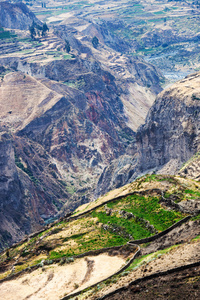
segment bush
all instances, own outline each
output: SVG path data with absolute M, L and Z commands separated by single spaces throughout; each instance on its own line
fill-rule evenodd
M 99 41 L 97 37 L 95 37 L 97 36 L 93 37 L 92 42 L 94 48 L 97 48 L 99 44 Z
M 65 49 L 68 54 L 71 50 L 70 44 L 68 40 L 65 40 Z

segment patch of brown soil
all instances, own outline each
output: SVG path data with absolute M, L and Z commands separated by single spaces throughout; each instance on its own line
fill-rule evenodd
M 120 269 L 125 262 L 125 258 L 108 255 L 108 252 L 97 256 L 92 256 L 85 258 L 78 259 L 73 263 L 61 266 L 55 264 L 50 266 L 46 266 L 38 269 L 28 274 L 24 274 L 12 280 L 1 283 L 0 286 L 1 294 L 0 299 L 9 300 L 13 300 L 17 299 L 23 300 L 27 299 L 34 300 L 39 299 L 54 300 L 62 298 L 63 296 L 90 286 L 108 277 Z
M 135 285 L 131 285 L 123 291 L 121 291 L 111 296 L 104 298 L 108 300 L 124 300 L 124 299 L 128 300 L 132 299 L 136 300 L 140 300 L 149 299 L 147 300 L 164 299 L 174 300 L 181 299 L 188 299 L 193 300 L 200 299 L 200 267 L 194 267 L 190 269 L 178 272 L 168 275 L 158 277 L 160 278 L 150 279 Z M 92 297 L 90 299 L 96 299 L 98 298 Z
M 190 240 L 196 236 L 200 234 L 200 222 L 198 221 L 190 221 L 188 222 L 181 225 L 181 226 L 174 229 L 164 236 L 159 238 L 155 241 L 153 242 L 145 248 L 142 248 L 141 252 L 143 256 L 144 255 L 154 252 L 158 250 L 164 249 L 171 246 L 175 244 L 186 242 Z
M 162 254 L 164 255 L 159 256 L 155 259 L 153 254 L 145 259 L 142 265 L 132 271 L 126 276 L 120 277 L 116 284 L 111 284 L 100 291 L 97 296 L 99 297 L 114 291 L 119 288 L 125 286 L 135 280 L 158 272 L 165 271 L 188 264 L 200 261 L 200 241 L 197 241 L 186 244 L 181 245 L 173 249 L 168 253 Z
M 16 128 L 21 129 L 27 124 L 35 118 L 41 115 L 46 111 L 52 107 L 62 96 L 48 88 L 44 85 L 38 80 L 28 75 L 23 74 L 18 72 L 14 72 L 9 74 L 5 76 L 4 81 L 0 85 L 0 113 L 1 121 L 6 124 L 12 124 L 12 127 Z

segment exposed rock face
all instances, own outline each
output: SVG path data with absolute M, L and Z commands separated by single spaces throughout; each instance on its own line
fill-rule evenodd
M 0 2 L 0 26 L 3 27 L 14 29 L 22 29 L 20 30 L 28 29 L 29 27 L 32 23 L 34 21 L 37 23 L 41 23 L 35 16 L 28 8 L 24 3 L 20 2 L 21 3 L 12 4 L 8 2 Z
M 28 233 L 32 229 L 37 229 L 41 220 L 38 214 L 32 214 L 31 209 L 31 203 L 25 202 L 25 197 L 23 189 L 23 185 L 19 178 L 19 176 L 15 162 L 14 150 L 11 139 L 7 133 L 2 133 L 0 143 L 0 154 L 1 152 L 0 161 L 1 174 L 0 181 L 0 232 L 1 230 L 0 249 L 1 249 L 7 245 L 11 244 L 11 242 L 19 240 L 24 234 Z M 27 180 L 27 188 L 32 186 L 28 179 L 23 178 L 23 174 L 21 174 L 24 181 Z M 32 200 L 35 201 L 35 200 L 32 194 Z M 30 210 L 28 215 L 28 206 Z
M 200 37 L 199 36 L 199 35 L 194 32 L 190 31 L 190 33 L 185 33 L 187 34 L 181 33 L 183 34 L 178 34 L 177 32 L 170 28 L 165 29 L 157 29 L 157 28 L 143 35 L 142 40 L 142 41 L 146 47 L 154 47 L 154 46 L 158 47 L 162 45 L 167 46 L 170 44 L 184 42 L 194 41 L 198 41 Z
M 46 54 L 49 50 L 62 49 L 70 31 L 65 32 L 66 26 L 60 35 L 63 39 L 59 38 L 51 33 L 46 37 L 41 38 L 41 44 L 29 55 L 22 50 L 20 42 L 7 53 L 7 49 L 2 42 L 2 54 L 0 61 L 3 76 L 0 85 L 0 114 L 2 130 L 7 128 L 8 132 L 12 132 L 12 145 L 15 156 L 15 169 L 16 175 L 13 181 L 19 192 L 18 197 L 20 205 L 16 212 L 23 215 L 17 219 L 23 220 L 20 224 L 16 221 L 11 221 L 13 230 L 2 228 L 10 233 L 2 241 L 1 247 L 16 241 L 25 234 L 34 231 L 47 220 L 74 209 L 81 204 L 95 199 L 94 192 L 99 177 L 106 166 L 126 153 L 131 157 L 135 154 L 135 132 L 139 125 L 143 123 L 148 110 L 155 99 L 155 94 L 160 90 L 159 79 L 160 74 L 153 66 L 135 58 L 126 57 L 112 51 L 102 44 L 97 49 L 93 48 L 89 37 L 79 39 L 71 33 L 71 39 L 76 57 L 64 54 L 62 59 L 56 60 L 53 55 Z M 12 218 L 12 213 L 8 210 L 6 218 Z M 14 192 L 11 188 L 7 187 L 6 194 Z M 18 58 L 15 51 L 20 51 Z M 20 230 L 18 236 L 14 231 Z
M 126 118 L 123 113 L 123 105 L 118 95 L 119 91 L 112 75 L 105 71 L 101 70 L 99 66 L 77 66 L 76 61 L 73 65 L 77 68 L 76 73 L 69 72 L 71 64 L 63 62 L 50 63 L 44 69 L 52 80 L 62 77 L 63 81 L 67 78 L 75 83 L 80 82 L 82 90 L 71 88 L 64 84 L 47 79 L 37 79 L 19 72 L 11 73 L 5 76 L 1 86 L 0 104 L 1 108 L 1 124 L 15 132 L 7 157 L 11 154 L 12 158 L 9 163 L 13 162 L 13 190 L 11 185 L 4 187 L 2 197 L 3 204 L 6 193 L 18 200 L 18 206 L 14 209 L 21 223 L 12 219 L 16 215 L 12 211 L 15 204 L 10 201 L 6 207 L 5 217 L 10 221 L 2 219 L 3 225 L 7 224 L 5 228 L 2 228 L 2 232 L 8 232 L 1 241 L 1 248 L 17 240 L 25 234 L 36 230 L 45 220 L 55 216 L 62 209 L 65 213 L 68 209 L 72 209 L 93 198 L 92 193 L 99 175 L 105 166 L 125 152 L 130 142 L 136 134 L 126 125 Z M 7 158 L 6 168 L 2 169 L 2 175 L 7 176 L 6 170 L 8 162 Z M 13 231 L 8 228 L 8 223 L 12 223 Z M 83 75 L 74 76 L 82 69 Z M 87 72 L 90 67 L 91 73 Z
M 136 147 L 134 156 L 127 156 L 120 158 L 120 160 L 113 161 L 111 165 L 106 167 L 100 177 L 96 192 L 96 197 L 104 192 L 132 181 L 138 176 L 150 172 L 154 172 L 168 174 L 175 174 L 187 160 L 199 151 L 200 143 L 199 144 L 200 134 L 199 120 L 200 114 L 200 92 L 199 88 L 200 80 L 200 73 L 189 76 L 170 87 L 159 94 L 154 104 L 148 114 L 145 124 L 140 127 L 136 134 Z M 198 178 L 191 164 L 180 172 L 181 176 L 191 172 L 191 178 Z M 195 169 L 198 169 L 198 162 L 195 162 Z M 109 177 L 109 181 L 105 180 Z
M 72 89 L 61 83 L 54 83 L 46 79 L 41 80 L 42 84 L 50 88 L 55 92 L 64 95 L 61 99 L 47 111 L 30 122 L 19 132 L 20 136 L 25 136 L 34 141 L 42 145 L 49 154 L 54 157 L 58 164 L 63 177 L 67 182 L 68 188 L 73 196 L 80 190 L 84 202 L 94 198 L 91 191 L 87 194 L 86 191 L 94 188 L 98 177 L 106 165 L 126 152 L 126 148 L 134 138 L 135 134 L 126 124 L 127 119 L 123 110 L 123 104 L 119 97 L 120 93 L 120 89 L 116 86 L 114 78 L 110 73 L 103 71 L 97 63 L 86 65 L 86 61 L 75 61 L 69 62 L 59 61 L 48 64 L 45 68 L 45 72 L 50 79 L 57 80 L 60 78 L 68 83 L 77 84 L 81 84 L 81 89 Z
M 0 230 L 1 234 L 0 245 L 0 249 L 12 243 L 20 240 L 24 235 L 37 230 L 44 224 L 44 220 L 55 216 L 57 212 L 61 209 L 64 203 L 67 203 L 69 196 L 66 191 L 65 187 L 61 181 L 59 182 L 60 175 L 50 156 L 46 153 L 42 147 L 24 139 L 10 136 L 7 132 L 2 132 L 0 143 L 0 169 L 1 173 L 0 182 Z
M 139 172 L 150 169 L 161 169 L 167 173 L 167 165 L 173 166 L 169 173 L 174 172 L 195 153 L 199 150 L 200 129 L 199 124 L 200 111 L 199 92 L 200 74 L 194 74 L 181 81 L 159 94 L 155 103 L 151 109 L 144 125 L 140 127 L 137 133 L 137 144 L 140 160 Z
M 199 152 L 195 155 L 185 164 L 184 165 L 178 173 L 178 175 L 192 179 L 200 181 L 200 161 Z

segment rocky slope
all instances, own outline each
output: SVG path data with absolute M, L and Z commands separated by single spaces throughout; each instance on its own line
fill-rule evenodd
M 31 25 L 33 21 L 36 23 L 41 23 L 35 16 L 28 8 L 25 4 L 21 2 L 19 3 L 14 4 L 7 2 L 0 2 L 0 27 L 3 27 L 13 29 L 22 29 L 20 30 L 28 29 L 30 25 Z
M 1 150 L 1 177 L 0 198 L 1 212 L 0 210 L 1 218 L 0 228 L 1 232 L 0 246 L 1 250 L 2 248 L 16 240 L 20 240 L 23 235 L 28 233 L 33 230 L 38 230 L 43 223 L 43 222 L 38 212 L 38 203 L 34 187 L 29 177 L 24 173 L 17 169 L 15 162 L 15 154 L 11 137 L 4 131 L 1 135 L 1 140 L 0 144 Z
M 51 24 L 67 25 L 72 24 L 75 30 L 81 31 L 86 37 L 92 37 L 97 36 L 100 42 L 121 53 L 142 56 L 146 61 L 150 62 L 159 67 L 170 82 L 174 82 L 189 74 L 199 70 L 199 31 L 200 27 L 199 16 L 199 6 L 198 1 L 187 2 L 181 1 L 172 1 L 160 0 L 159 3 L 154 0 L 146 2 L 142 0 L 132 1 L 127 0 L 111 1 L 103 1 L 93 0 L 93 2 L 85 1 L 78 4 L 76 0 L 71 0 L 67 6 L 64 0 L 59 0 L 59 10 L 54 1 L 48 0 L 48 7 L 42 9 L 38 7 L 37 2 L 32 1 L 31 9 L 36 12 L 39 18 L 46 21 Z
M 106 167 L 99 180 L 99 184 L 97 188 L 97 195 L 101 193 L 101 188 L 105 191 L 121 185 L 132 180 L 143 173 L 154 172 L 168 174 L 174 174 L 182 167 L 183 163 L 187 162 L 193 155 L 199 151 L 199 129 L 200 95 L 199 85 L 200 81 L 200 74 L 198 73 L 189 76 L 170 87 L 159 94 L 155 102 L 149 112 L 144 125 L 139 128 L 136 134 L 136 146 L 135 156 L 124 156 L 122 160 L 117 160 L 110 166 Z M 110 179 L 108 183 L 106 177 Z
M 183 166 L 178 173 L 181 176 L 189 178 L 196 180 L 199 180 L 200 165 L 199 152 L 198 152 L 188 160 Z
M 1 171 L 0 203 L 1 207 L 0 213 L 1 217 L 0 229 L 1 233 L 0 246 L 1 249 L 21 239 L 25 235 L 38 230 L 44 225 L 44 220 L 54 216 L 63 205 L 68 200 L 69 196 L 64 185 L 57 180 L 62 177 L 58 171 L 50 156 L 46 153 L 42 147 L 31 142 L 27 142 L 26 139 L 14 137 L 5 131 L 1 133 L 1 163 L 0 167 Z
M 72 210 L 81 204 L 94 199 L 94 191 L 99 176 L 107 164 L 127 152 L 132 155 L 135 151 L 132 142 L 135 138 L 135 130 L 142 122 L 159 88 L 159 74 L 156 69 L 140 60 L 123 57 L 119 59 L 119 64 L 125 68 L 125 75 L 110 67 L 116 63 L 110 60 L 109 64 L 102 63 L 104 54 L 110 53 L 107 48 L 93 49 L 91 41 L 86 41 L 91 54 L 86 58 L 77 52 L 86 44 L 80 42 L 74 52 L 76 56 L 68 55 L 63 50 L 65 37 L 57 37 L 51 32 L 49 36 L 41 38 L 41 45 L 35 40 L 32 45 L 29 37 L 21 32 L 27 43 L 19 42 L 8 44 L 2 44 L 2 53 L 0 60 L 2 66 L 1 73 L 0 115 L 2 128 L 10 133 L 13 141 L 17 171 L 25 173 L 28 177 L 34 189 L 33 194 L 37 201 L 37 208 L 35 212 L 39 217 L 39 222 L 36 216 L 35 224 L 41 225 L 44 220 L 57 216 L 58 212 L 63 213 Z M 59 59 L 52 54 L 54 47 L 59 48 Z M 24 199 L 26 185 L 22 185 L 20 198 Z M 12 239 L 5 239 L 1 244 L 11 243 Z M 21 185 L 21 177 L 16 184 Z M 34 231 L 30 226 L 28 232 Z M 31 49 L 36 44 L 36 50 Z M 31 210 L 27 205 L 27 211 Z
M 149 113 L 145 125 L 138 130 L 137 139 L 141 165 L 140 170 L 155 168 L 162 169 L 162 172 L 176 172 L 178 168 L 199 150 L 199 116 L 200 108 L 199 97 L 200 89 L 199 91 L 200 74 L 193 74 L 182 80 L 168 89 L 162 92 L 158 97 L 155 103 Z

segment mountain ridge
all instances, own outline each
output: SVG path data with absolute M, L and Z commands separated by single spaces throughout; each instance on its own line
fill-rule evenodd
M 17 3 L 10 3 L 6 1 L 4 2 L 0 2 L 0 27 L 3 27 L 13 29 L 22 29 L 20 30 L 28 29 L 30 25 L 31 25 L 33 21 L 36 23 L 40 24 L 42 23 L 38 20 L 33 12 L 31 12 L 25 4 L 21 2 Z

